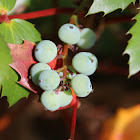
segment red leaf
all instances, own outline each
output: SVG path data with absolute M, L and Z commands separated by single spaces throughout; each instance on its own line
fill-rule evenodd
M 53 68 L 54 70 L 60 68 L 61 68 L 63 63 L 62 62 L 62 58 L 59 58 L 59 60 L 56 56 L 55 59 L 54 59 L 49 63 L 48 63 L 52 70 Z M 57 53 L 58 55 L 58 52 Z
M 53 59 L 50 63 L 48 63 L 51 68 L 51 69 L 55 69 L 57 62 L 57 58 Z
M 10 52 L 13 59 L 13 63 L 10 64 L 10 65 L 21 77 L 20 81 L 18 83 L 23 86 L 32 91 L 35 93 L 40 93 L 41 89 L 37 86 L 33 84 L 33 83 L 29 78 L 29 70 L 32 65 L 36 63 L 33 58 L 33 51 L 35 44 L 26 40 L 24 40 L 24 43 L 20 45 L 16 44 L 8 44 L 9 48 L 10 48 Z

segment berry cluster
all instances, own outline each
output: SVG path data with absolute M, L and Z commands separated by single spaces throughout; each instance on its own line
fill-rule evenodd
M 97 58 L 92 53 L 86 52 L 82 52 L 78 53 L 73 57 L 72 61 L 72 65 L 68 65 L 64 66 L 61 68 L 54 70 L 52 70 L 50 66 L 47 64 L 59 56 L 57 54 L 58 50 L 57 46 L 51 41 L 49 40 L 44 40 L 40 42 L 39 42 L 35 48 L 35 49 L 34 53 L 35 57 L 39 63 L 33 65 L 30 72 L 32 80 L 33 83 L 38 86 L 44 91 L 41 96 L 41 102 L 47 110 L 54 111 L 60 108 L 60 107 L 64 107 L 68 105 L 72 102 L 73 96 L 70 88 L 71 86 L 75 93 L 78 97 L 85 97 L 91 93 L 92 89 L 92 85 L 90 80 L 88 76 L 93 74 L 95 71 L 97 67 Z M 87 49 L 91 48 L 94 44 L 96 39 L 95 34 L 91 29 L 87 28 L 85 28 L 80 31 L 75 25 L 71 24 L 63 24 L 65 25 L 61 26 L 58 32 L 58 37 L 59 35 L 60 40 L 67 44 L 67 45 L 72 46 L 75 44 L 79 47 L 83 49 Z M 66 68 L 66 75 L 64 78 L 64 67 Z M 62 58 L 64 58 L 63 53 L 62 54 L 58 53 L 61 57 Z

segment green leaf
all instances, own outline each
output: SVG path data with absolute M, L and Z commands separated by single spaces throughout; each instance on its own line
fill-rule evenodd
M 29 93 L 30 92 L 26 90 L 15 82 L 18 80 L 18 75 L 11 67 L 10 69 L 9 63 L 13 62 L 12 61 L 12 58 L 10 54 L 9 47 L 8 48 L 7 44 L 3 38 L 1 34 L 0 36 L 0 87 L 2 84 L 2 96 L 7 96 L 8 99 L 7 99 L 9 103 L 9 106 L 12 106 L 14 104 L 20 99 L 24 97 L 28 97 Z
M 4 37 L 7 43 L 18 44 L 22 44 L 22 39 L 30 41 L 36 43 L 40 41 L 41 41 L 40 33 L 37 31 L 35 27 L 31 23 L 24 20 L 18 19 L 12 19 L 11 21 L 2 23 L 1 25 L 0 23 L 0 32 Z
M 135 74 L 140 71 L 140 13 L 136 15 L 134 19 L 138 20 L 137 21 L 134 26 L 130 29 L 128 33 L 132 34 L 132 36 L 128 43 L 128 44 L 123 54 L 127 54 L 130 55 L 129 62 L 128 61 L 129 65 L 129 77 Z
M 2 83 L 5 78 L 9 73 L 9 68 L 8 64 L 12 62 L 12 57 L 11 57 L 9 49 L 6 43 L 1 35 L 0 36 L 0 87 Z
M 17 0 L 0 0 L 0 14 L 4 14 L 10 11 L 14 8 L 16 1 Z
M 9 75 L 10 76 L 7 76 L 3 82 L 2 89 L 2 96 L 7 96 L 7 99 L 9 103 L 9 107 L 10 106 L 14 105 L 17 101 L 24 97 L 25 97 L 27 98 L 29 94 L 29 91 L 23 87 L 21 86 L 17 83 L 15 82 L 18 80 L 18 76 L 16 72 L 10 68 Z
M 133 3 L 137 0 L 94 0 L 94 1 L 89 10 L 87 15 L 93 14 L 95 13 L 104 12 L 105 14 L 105 15 L 112 12 L 113 11 L 118 10 L 116 9 L 120 9 L 124 10 L 132 1 Z

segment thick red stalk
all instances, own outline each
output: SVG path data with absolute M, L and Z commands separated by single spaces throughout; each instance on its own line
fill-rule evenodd
M 75 133 L 76 123 L 77 109 L 79 101 L 76 99 L 76 101 L 74 105 L 73 104 L 73 109 L 72 120 L 71 129 L 70 140 L 74 140 Z
M 51 16 L 61 14 L 71 14 L 69 15 L 73 14 L 74 10 L 74 8 L 49 8 L 51 9 L 47 9 L 33 12 L 26 13 L 14 15 L 4 16 L 6 15 L 1 15 L 0 18 L 0 22 L 4 22 L 8 19 L 11 20 L 9 19 L 17 18 L 26 20 L 31 19 L 43 17 L 47 16 Z M 132 18 L 133 16 L 134 18 L 134 15 L 131 15 L 127 16 L 113 17 L 105 18 L 105 20 L 104 24 L 107 25 L 113 24 L 120 23 L 130 22 Z M 81 13 L 79 13 L 80 18 L 81 17 L 84 17 L 85 13 L 83 12 Z M 70 23 L 73 24 L 75 23 Z
M 4 22 L 8 20 L 8 16 L 5 14 L 3 15 L 1 15 L 0 18 L 0 23 Z
M 48 9 L 32 12 L 26 13 L 14 15 L 9 15 L 8 18 L 11 19 L 16 18 L 25 19 L 23 20 L 38 18 L 42 17 L 55 15 L 60 14 L 70 14 L 71 15 L 74 11 L 74 9 L 72 8 L 50 8 L 52 9 Z

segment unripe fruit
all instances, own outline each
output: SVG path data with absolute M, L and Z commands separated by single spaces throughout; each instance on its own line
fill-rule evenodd
M 59 35 L 60 40 L 68 44 L 76 44 L 80 39 L 80 31 L 79 30 L 75 25 L 71 24 L 65 24 L 61 26 L 58 32 L 58 37 Z
M 52 41 L 48 40 L 44 40 L 40 42 L 39 42 L 36 47 L 35 50 L 35 57 L 39 62 L 48 63 L 50 62 L 56 57 L 57 53 L 57 47 L 56 46 Z
M 77 72 L 87 75 L 92 75 L 95 71 L 97 69 L 98 61 L 95 55 L 91 53 L 87 52 L 81 52 L 77 54 L 73 57 L 72 61 L 72 65 Z
M 83 49 L 91 49 L 89 48 L 93 47 L 94 43 L 95 45 L 96 40 L 96 36 L 94 32 L 94 31 L 89 28 L 83 28 L 80 33 L 80 39 L 77 44 L 78 46 L 79 47 Z
M 83 74 L 77 74 L 71 81 L 71 85 L 75 93 L 78 97 L 85 97 L 89 95 L 91 93 L 92 89 L 92 85 L 90 81 L 89 77 Z

